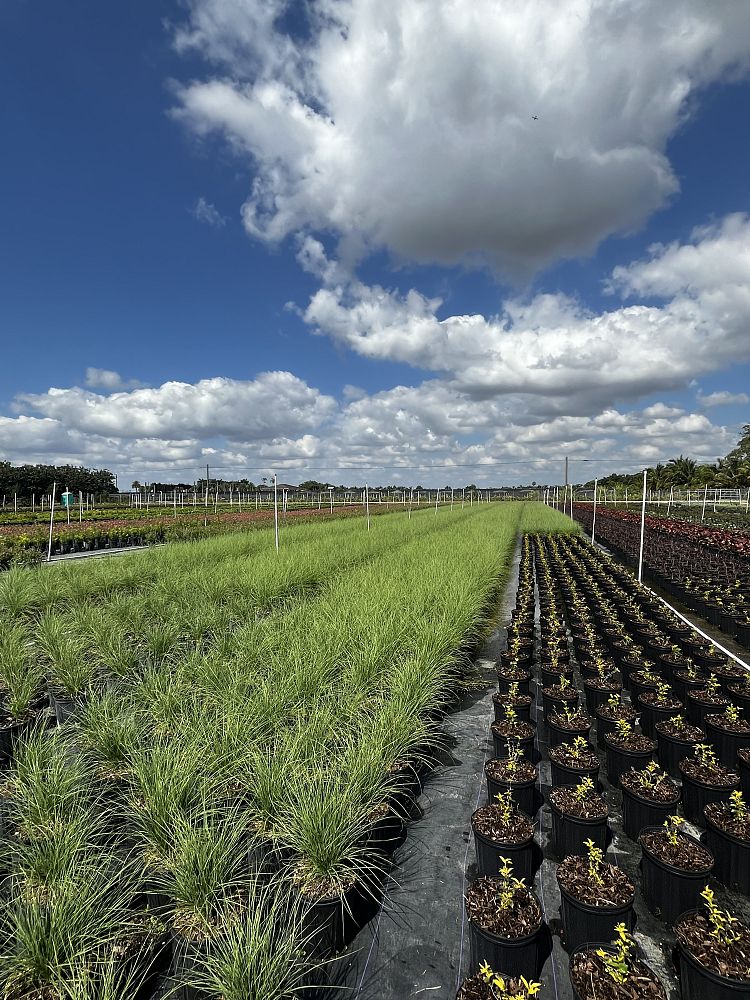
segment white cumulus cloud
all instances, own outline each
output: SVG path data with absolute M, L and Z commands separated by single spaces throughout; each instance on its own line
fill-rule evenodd
M 309 19 L 304 31 L 285 30 L 292 4 L 281 0 L 189 0 L 187 18 L 174 32 L 177 49 L 204 55 L 209 67 L 204 77 L 181 86 L 175 112 L 197 135 L 219 134 L 253 166 L 254 179 L 243 209 L 244 226 L 255 236 L 272 242 L 302 231 L 330 232 L 420 262 L 483 262 L 514 275 L 528 275 L 556 259 L 588 253 L 607 235 L 634 229 L 677 190 L 679 184 L 667 157 L 667 143 L 706 85 L 746 73 L 750 59 L 750 20 L 745 0 L 565 0 L 471 0 L 421 0 L 417 3 L 385 3 L 380 0 L 320 0 L 304 8 Z

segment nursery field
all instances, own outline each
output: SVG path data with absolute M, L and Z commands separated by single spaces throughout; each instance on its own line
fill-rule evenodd
M 271 1000 L 318 994 L 334 973 L 327 963 L 377 911 L 394 847 L 404 839 L 411 804 L 440 744 L 440 722 L 467 682 L 472 654 L 492 624 L 519 532 L 578 531 L 568 519 L 541 504 L 517 503 L 392 514 L 368 525 L 363 518 L 288 525 L 278 554 L 269 529 L 172 545 L 122 559 L 0 573 L 0 988 L 4 1000 L 130 1000 L 175 991 L 187 1000 Z

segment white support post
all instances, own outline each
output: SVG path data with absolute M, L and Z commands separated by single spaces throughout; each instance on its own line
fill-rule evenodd
M 277 554 L 279 550 L 279 536 L 278 513 L 277 477 L 274 473 L 274 514 L 275 536 L 275 545 Z M 256 495 L 256 504 L 257 502 L 257 493 Z
M 369 492 L 368 485 L 366 482 L 365 487 L 365 503 L 367 520 L 367 524 L 368 532 L 370 529 L 370 522 L 369 499 Z
M 646 500 L 646 492 L 647 470 L 644 470 L 643 477 L 643 481 L 641 523 L 639 557 L 638 570 L 638 581 L 642 583 L 643 554 L 644 548 L 645 522 Z
M 667 512 L 667 516 L 669 516 L 670 511 L 673 500 L 674 492 L 674 488 L 675 487 L 671 486 L 670 491 L 670 495 L 668 503 Z
M 591 538 L 591 542 L 594 543 L 595 539 L 596 514 L 597 504 L 597 494 L 598 480 L 595 478 L 594 485 L 593 510 L 592 527 Z
M 55 497 L 56 482 L 53 482 L 53 489 L 51 498 L 50 513 L 50 520 L 48 544 L 47 562 L 51 560 L 52 537 L 53 533 Z
M 706 484 L 704 489 L 704 493 L 702 509 L 701 522 L 704 521 L 706 505 L 708 488 L 708 484 Z

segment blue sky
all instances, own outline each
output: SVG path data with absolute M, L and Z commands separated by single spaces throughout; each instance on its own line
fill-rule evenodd
M 480 0 L 464 10 L 440 0 L 394 10 L 370 0 L 322 0 L 314 9 L 277 0 L 132 1 L 126 5 L 8 0 L 0 6 L 1 160 L 0 459 L 105 465 L 135 479 L 194 479 L 207 460 L 227 476 L 284 470 L 284 478 L 437 483 L 559 481 L 562 454 L 589 460 L 576 479 L 687 453 L 709 460 L 729 450 L 750 414 L 750 174 L 750 26 L 741 0 L 708 15 L 703 4 L 670 0 L 531 2 L 522 13 L 508 0 Z

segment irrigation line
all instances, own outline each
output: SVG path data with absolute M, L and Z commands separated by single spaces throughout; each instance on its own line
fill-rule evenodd
M 719 643 L 682 614 L 657 593 L 650 588 L 645 588 L 664 604 L 683 621 L 705 638 L 713 645 L 739 664 L 746 670 L 750 671 L 750 665 Z

